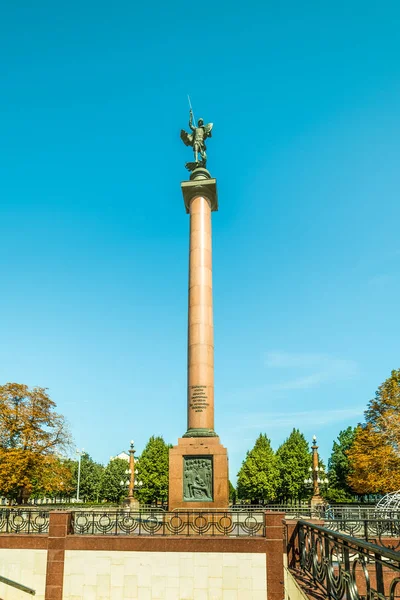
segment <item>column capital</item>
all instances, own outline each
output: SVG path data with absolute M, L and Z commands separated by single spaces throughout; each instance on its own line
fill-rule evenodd
M 210 173 L 206 169 L 198 168 L 190 175 L 190 181 L 185 181 L 181 182 L 181 187 L 185 205 L 186 213 L 190 213 L 190 203 L 193 198 L 198 197 L 204 197 L 210 202 L 211 211 L 218 211 L 218 196 L 217 192 L 216 179 L 211 177 Z

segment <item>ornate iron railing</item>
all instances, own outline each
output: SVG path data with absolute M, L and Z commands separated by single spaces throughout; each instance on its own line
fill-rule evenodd
M 146 536 L 169 536 L 173 535 L 186 536 L 229 536 L 233 537 L 244 536 L 265 536 L 265 511 L 238 512 L 222 511 L 217 512 L 197 511 L 151 512 L 121 510 L 113 512 L 87 511 L 73 511 L 72 516 L 72 530 L 74 534 L 83 535 L 123 535 Z
M 335 600 L 358 600 L 362 599 L 371 600 L 393 600 L 399 597 L 400 591 L 400 553 L 341 533 L 337 533 L 325 528 L 303 521 L 298 521 L 298 538 L 301 570 L 313 587 L 321 590 L 325 597 Z
M 47 534 L 49 529 L 49 511 L 24 509 L 17 509 L 12 508 L 8 509 L 0 509 L 0 534 L 4 533 L 29 534 Z
M 318 509 L 320 516 L 330 520 L 357 520 L 366 519 L 370 520 L 379 519 L 400 519 L 400 510 L 394 509 L 390 510 L 379 509 L 375 506 L 371 507 L 372 506 L 352 505 L 342 506 L 326 505 L 328 506 L 319 507 Z
M 396 519 L 349 519 L 351 520 L 344 519 L 340 520 L 325 520 L 324 527 L 334 531 L 343 533 L 379 545 L 395 550 L 400 549 L 400 520 Z
M 269 504 L 263 505 L 235 504 L 230 507 L 229 510 L 234 511 L 254 511 L 258 512 L 263 511 L 281 512 L 285 514 L 286 518 L 298 519 L 301 518 L 310 518 L 314 517 L 319 518 L 321 513 L 321 507 L 315 507 L 311 508 L 309 504 L 300 504 L 296 505 L 284 504 L 286 505 Z

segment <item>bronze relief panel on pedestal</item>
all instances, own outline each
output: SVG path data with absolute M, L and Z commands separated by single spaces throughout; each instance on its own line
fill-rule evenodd
M 213 461 L 212 456 L 200 456 L 196 457 L 190 456 L 183 456 L 183 501 L 196 502 L 213 501 Z

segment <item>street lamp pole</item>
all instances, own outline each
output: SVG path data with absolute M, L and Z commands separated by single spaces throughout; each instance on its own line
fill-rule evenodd
M 84 448 L 80 449 L 76 449 L 76 453 L 78 454 L 78 469 L 77 488 L 77 494 L 76 498 L 77 502 L 79 502 L 80 488 L 81 465 L 81 458 L 84 453 Z

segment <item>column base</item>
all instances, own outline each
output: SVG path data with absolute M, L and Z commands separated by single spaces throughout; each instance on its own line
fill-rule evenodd
M 139 501 L 135 498 L 131 497 L 127 497 L 123 502 L 123 506 L 126 508 L 128 508 L 135 511 L 139 510 L 140 505 Z
M 189 438 L 210 437 L 218 437 L 218 435 L 213 429 L 203 428 L 189 428 L 185 434 L 184 433 L 183 438 Z
M 213 435 L 202 437 L 183 437 L 178 440 L 178 445 L 170 449 L 169 454 L 169 511 L 179 509 L 217 509 L 226 510 L 229 505 L 229 486 L 227 449 L 221 444 L 218 436 L 213 431 Z
M 313 495 L 311 498 L 309 503 L 310 505 L 311 510 L 315 510 L 318 507 L 323 506 L 325 502 L 324 501 L 323 497 L 319 495 Z

